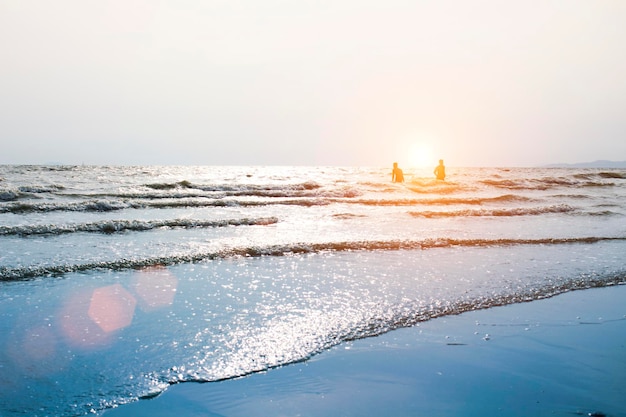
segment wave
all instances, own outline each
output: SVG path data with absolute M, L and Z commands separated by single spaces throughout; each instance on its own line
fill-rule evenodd
M 194 207 L 198 208 L 221 207 L 249 207 L 279 205 L 287 205 L 308 207 L 315 206 L 322 206 L 337 203 L 357 204 L 371 206 L 403 206 L 426 205 L 446 205 L 459 204 L 478 205 L 495 202 L 522 202 L 535 201 L 531 198 L 513 195 L 483 198 L 452 198 L 396 199 L 355 199 L 357 194 L 349 190 L 334 190 L 320 196 L 310 197 L 297 197 L 278 194 L 269 200 L 252 200 L 224 198 L 207 198 L 203 196 L 176 195 L 160 196 L 134 194 L 128 199 L 97 199 L 84 201 L 64 202 L 10 202 L 4 205 L 0 205 L 0 213 L 26 214 L 24 213 L 61 211 L 74 212 L 106 212 L 131 209 L 157 208 L 161 209 Z
M 69 212 L 105 212 L 133 208 L 143 208 L 144 206 L 130 202 L 107 200 L 91 200 L 91 201 L 64 203 L 56 203 L 44 202 L 40 203 L 24 202 L 10 203 L 0 207 L 0 213 L 7 213 L 20 214 L 34 212 L 71 211 Z
M 578 179 L 587 180 L 596 178 L 607 179 L 626 179 L 626 172 L 614 171 L 602 171 L 598 172 L 591 172 L 581 173 L 573 175 L 573 177 Z
M 269 192 L 286 191 L 310 191 L 320 189 L 322 186 L 315 182 L 311 181 L 297 184 L 275 185 L 245 184 L 226 184 L 210 185 L 194 184 L 187 180 L 171 183 L 164 183 L 146 184 L 143 186 L 156 190 L 192 189 L 210 192 L 242 192 L 240 193 L 265 191 Z
M 219 251 L 174 255 L 170 256 L 126 259 L 76 264 L 18 267 L 0 267 L 0 281 L 16 281 L 44 277 L 60 276 L 69 273 L 96 270 L 117 270 L 138 269 L 155 266 L 166 266 L 184 263 L 193 263 L 211 260 L 242 257 L 287 256 L 301 254 L 353 251 L 371 251 L 424 250 L 438 248 L 461 247 L 482 247 L 534 245 L 592 244 L 604 241 L 626 241 L 626 237 L 576 237 L 572 238 L 507 239 L 456 239 L 446 238 L 415 240 L 370 241 L 357 241 L 310 243 L 296 243 L 263 247 L 255 246 L 223 249 Z
M 234 226 L 268 225 L 277 223 L 278 219 L 274 217 L 249 219 L 251 218 L 224 220 L 202 220 L 184 219 L 162 220 L 145 221 L 135 220 L 111 220 L 88 223 L 60 225 L 53 224 L 43 225 L 0 226 L 0 236 L 5 235 L 29 236 L 34 235 L 56 235 L 79 232 L 104 233 L 108 234 L 127 231 L 146 231 L 158 228 L 204 228 Z
M 332 217 L 338 219 L 349 219 L 362 218 L 367 217 L 366 215 L 349 213 L 335 213 L 337 214 L 333 214 Z
M 23 167 L 27 168 L 27 171 L 35 171 L 35 172 L 39 171 L 62 172 L 81 171 L 85 169 L 85 166 L 79 165 L 28 165 Z
M 626 172 L 608 171 L 610 172 L 599 172 L 597 175 L 602 178 L 621 179 L 626 179 Z
M 273 322 L 259 332 L 251 332 L 241 336 L 236 343 L 236 348 L 219 359 L 209 368 L 204 367 L 200 371 L 183 373 L 175 366 L 161 372 L 152 374 L 153 383 L 144 390 L 138 399 L 151 399 L 159 395 L 171 385 L 187 382 L 219 382 L 238 378 L 293 363 L 302 362 L 338 344 L 381 335 L 396 329 L 411 327 L 423 322 L 441 317 L 456 315 L 473 311 L 549 298 L 566 292 L 619 285 L 623 285 L 626 279 L 625 270 L 601 274 L 591 273 L 569 278 L 559 279 L 530 288 L 519 288 L 513 293 L 494 293 L 453 299 L 425 306 L 408 299 L 401 303 L 391 305 L 382 303 L 372 306 L 368 313 L 347 321 L 341 319 L 342 311 L 323 313 L 310 312 L 314 316 L 302 317 L 295 315 L 285 319 Z M 283 339 L 286 331 L 290 336 L 291 343 L 281 349 L 281 355 L 275 355 L 275 341 Z M 319 320 L 315 333 L 311 335 L 310 320 Z M 269 346 L 272 351 L 267 352 Z
M 441 198 L 407 199 L 357 199 L 342 201 L 342 203 L 357 204 L 373 206 L 402 206 L 425 205 L 480 205 L 488 203 L 509 202 L 526 202 L 535 201 L 534 199 L 527 197 L 516 195 L 508 194 L 495 197 Z
M 15 190 L 7 189 L 3 189 L 5 190 L 0 190 L 0 201 L 14 201 L 18 199 L 20 196 L 22 194 Z
M 514 190 L 548 190 L 554 188 L 603 187 L 613 187 L 617 185 L 615 182 L 602 181 L 608 179 L 624 179 L 624 175 L 618 172 L 594 173 L 575 174 L 571 177 L 549 177 L 536 179 L 489 179 L 479 180 L 478 182 L 488 186 L 503 188 Z
M 601 210 L 597 211 L 591 211 L 584 213 L 585 215 L 602 217 L 607 216 L 620 216 L 623 214 L 614 211 L 608 210 Z
M 220 199 L 231 197 L 286 198 L 322 198 L 326 197 L 345 198 L 352 198 L 361 195 L 361 192 L 349 187 L 339 189 L 327 190 L 316 190 L 316 191 L 293 189 L 253 189 L 247 187 L 244 189 L 235 189 L 231 190 L 223 189 L 206 190 L 173 188 L 161 193 L 150 192 L 126 191 L 115 193 L 92 193 L 88 194 L 72 193 L 63 193 L 64 197 L 78 198 L 82 199 L 86 198 L 91 199 L 97 198 L 122 199 L 136 199 L 149 200 L 195 198 Z
M 552 198 L 557 199 L 566 199 L 583 200 L 587 200 L 595 198 L 589 195 L 581 194 L 556 194 L 552 196 Z
M 41 193 L 52 193 L 60 191 L 65 189 L 65 187 L 61 185 L 57 185 L 53 184 L 54 185 L 42 185 L 22 186 L 18 187 L 18 191 L 26 193 L 32 193 L 36 194 Z
M 21 186 L 16 189 L 0 189 L 0 201 L 15 201 L 24 198 L 32 198 L 39 194 L 50 193 L 54 193 L 64 189 L 64 187 L 60 185 L 33 185 L 29 186 Z
M 462 189 L 463 187 L 455 182 L 447 181 L 442 181 L 434 179 L 416 178 L 406 183 L 406 187 L 411 191 L 417 193 L 425 193 L 448 194 L 454 193 Z
M 249 185 L 195 185 L 187 181 L 180 181 L 175 183 L 168 183 L 148 184 L 143 186 L 154 191 L 121 191 L 113 193 L 72 193 L 65 192 L 61 195 L 66 198 L 89 199 L 136 199 L 153 200 L 177 198 L 201 198 L 220 199 L 230 197 L 288 198 L 321 198 L 325 197 L 352 198 L 362 194 L 355 187 L 347 186 L 331 189 L 324 189 L 316 183 L 309 183 L 281 186 Z M 15 198 L 8 198 L 4 201 L 9 201 Z
M 484 216 L 499 217 L 518 216 L 537 215 L 557 213 L 570 213 L 576 211 L 575 208 L 565 205 L 555 205 L 553 206 L 531 208 L 491 209 L 469 210 L 460 210 L 448 212 L 443 211 L 441 212 L 426 211 L 418 212 L 409 212 L 412 216 L 419 217 L 433 218 L 452 217 L 471 217 Z
M 228 334 L 231 350 L 214 359 L 209 367 L 203 362 L 194 362 L 184 367 L 174 366 L 149 374 L 151 382 L 140 387 L 136 400 L 150 400 L 160 395 L 172 385 L 189 382 L 202 383 L 223 382 L 270 370 L 290 364 L 303 362 L 339 344 L 381 335 L 397 329 L 411 327 L 436 318 L 457 315 L 473 311 L 550 298 L 568 292 L 587 289 L 623 285 L 626 279 L 625 270 L 602 274 L 590 273 L 548 282 L 538 286 L 517 288 L 514 293 L 495 293 L 448 299 L 435 304 L 423 305 L 408 298 L 397 304 L 378 303 L 369 307 L 367 314 L 348 315 L 340 310 L 327 312 L 308 311 L 305 317 L 297 314 L 271 321 L 257 331 L 240 332 L 234 338 Z M 104 408 L 113 408 L 129 402 L 128 398 L 120 398 L 104 404 Z M 277 355 L 276 340 L 285 341 L 285 333 L 290 341 L 282 344 Z M 312 320 L 315 325 L 315 331 L 310 330 Z
M 185 180 L 173 183 L 163 183 L 147 184 L 144 186 L 157 190 L 168 190 L 180 188 L 193 188 L 193 186 L 189 181 Z
M 50 203 L 44 202 L 40 203 L 22 202 L 10 203 L 0 207 L 0 213 L 5 213 L 22 214 L 36 212 L 50 212 L 57 211 L 80 212 L 105 212 L 122 210 L 126 209 L 165 208 L 208 207 L 248 207 L 274 205 L 293 205 L 309 207 L 309 206 L 324 205 L 330 204 L 329 200 L 323 199 L 314 198 L 310 199 L 290 199 L 266 201 L 254 201 L 219 199 L 215 200 L 207 199 L 178 199 L 165 201 L 123 200 L 97 200 L 80 202 L 62 203 Z

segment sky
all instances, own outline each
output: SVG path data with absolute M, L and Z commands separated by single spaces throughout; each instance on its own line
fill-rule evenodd
M 0 0 L 0 164 L 128 164 L 389 166 L 396 160 L 401 167 L 434 166 L 441 157 L 448 166 L 536 166 L 544 164 L 626 159 L 626 0 L 436 0 Z

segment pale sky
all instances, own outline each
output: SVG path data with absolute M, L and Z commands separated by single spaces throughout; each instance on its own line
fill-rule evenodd
M 599 159 L 626 160 L 626 1 L 618 0 L 165 0 L 0 0 L 0 164 L 48 163 L 91 164 L 306 165 L 389 166 L 396 160 L 402 166 L 433 165 L 442 157 L 448 166 L 533 166 L 556 162 L 581 162 Z

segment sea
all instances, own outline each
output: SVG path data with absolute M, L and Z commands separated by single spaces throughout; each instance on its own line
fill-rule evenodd
M 575 168 L 448 168 L 446 181 L 435 180 L 430 169 L 405 169 L 405 183 L 391 183 L 391 164 L 387 167 L 167 166 L 0 166 L 0 416 L 69 416 L 98 415 L 111 408 L 154 397 L 178 383 L 224 381 L 307 360 L 333 347 L 448 315 L 547 298 L 565 292 L 626 283 L 626 169 Z

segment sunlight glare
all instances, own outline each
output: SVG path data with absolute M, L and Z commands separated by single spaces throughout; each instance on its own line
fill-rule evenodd
M 423 141 L 413 143 L 410 147 L 409 154 L 410 162 L 412 166 L 422 168 L 428 167 L 436 165 L 433 148 L 431 144 Z

